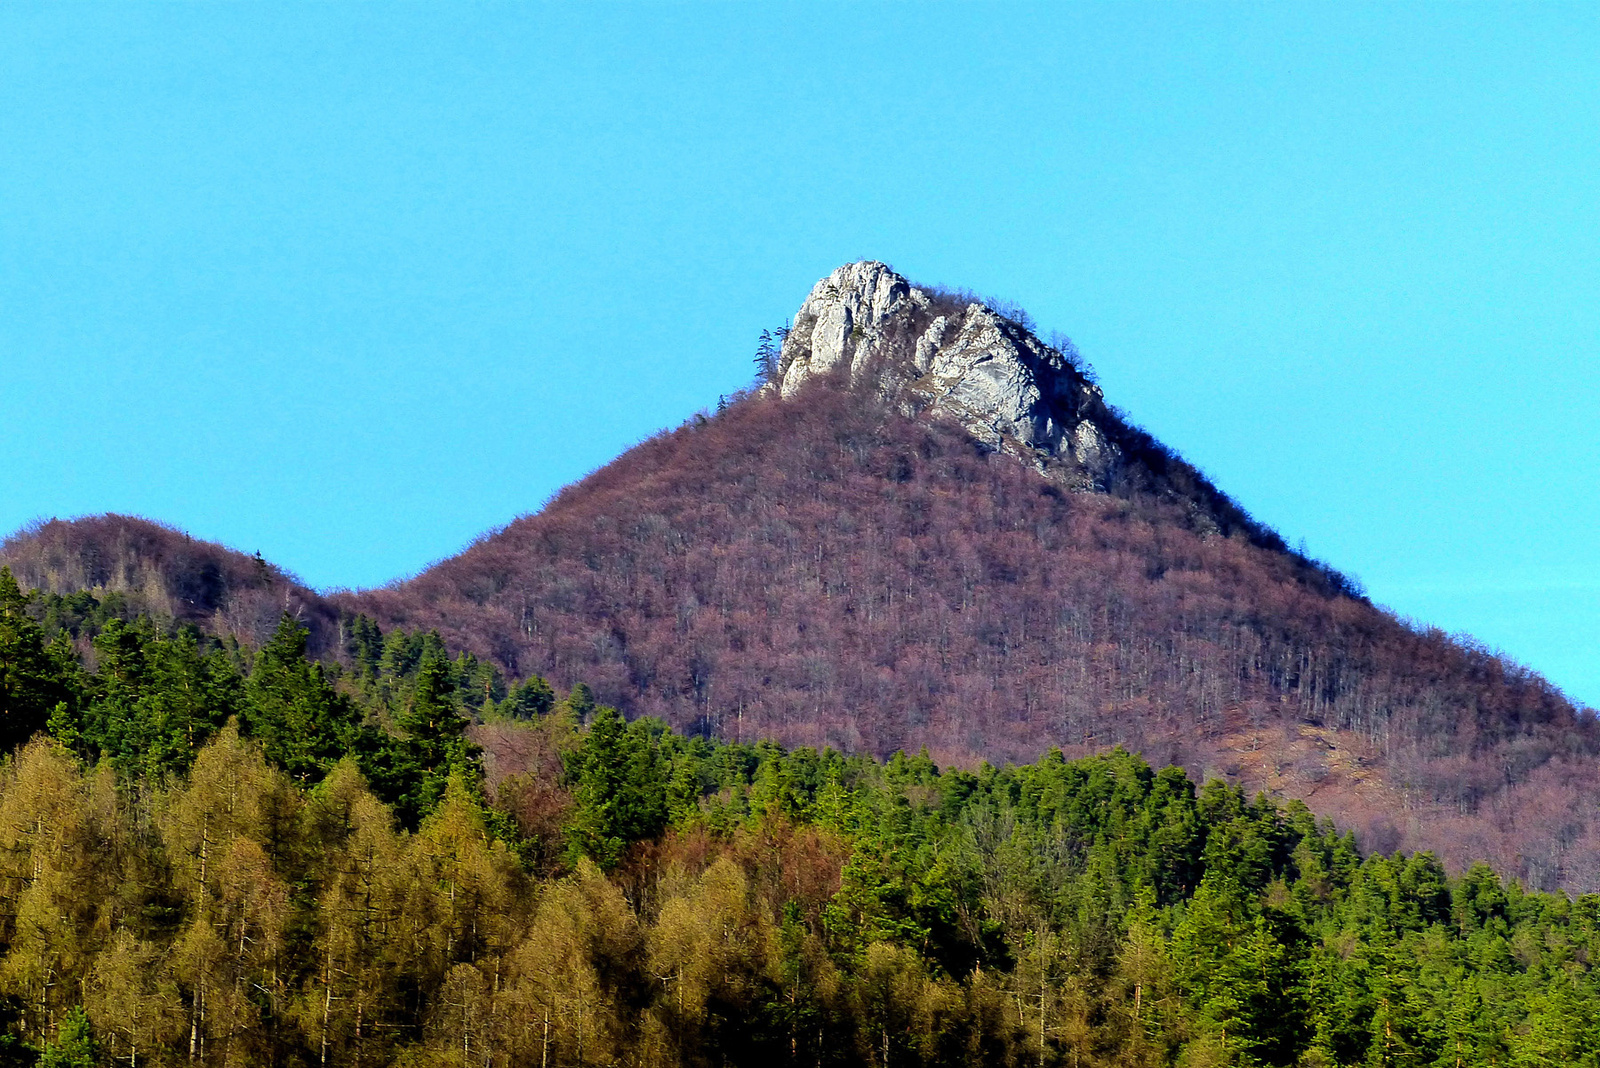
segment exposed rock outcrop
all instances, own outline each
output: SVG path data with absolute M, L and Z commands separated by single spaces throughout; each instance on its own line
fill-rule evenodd
M 842 266 L 817 284 L 799 310 L 781 352 L 772 385 L 787 397 L 818 376 L 846 375 L 853 386 L 871 385 L 908 414 L 928 410 L 956 419 L 982 443 L 1018 455 L 1079 488 L 1105 488 L 1123 459 L 1101 391 L 1084 375 L 1069 354 L 1040 340 L 1028 327 L 979 302 L 917 288 L 882 262 L 863 261 Z
M 1069 342 L 1059 346 L 1040 340 L 1018 308 L 1010 315 L 965 293 L 918 288 L 882 262 L 862 261 L 841 266 L 816 284 L 796 314 L 767 387 L 788 398 L 816 379 L 831 379 L 859 390 L 871 390 L 906 416 L 928 415 L 953 419 L 985 447 L 1017 456 L 1060 485 L 1076 491 L 1154 494 L 1182 504 L 1191 528 L 1203 536 L 1241 534 L 1253 543 L 1282 552 L 1287 548 L 1277 533 L 1257 522 L 1201 473 L 1109 406 Z M 1330 572 L 1354 592 L 1355 585 Z

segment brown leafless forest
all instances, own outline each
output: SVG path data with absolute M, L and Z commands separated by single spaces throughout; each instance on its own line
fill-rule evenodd
M 330 652 L 337 634 L 338 612 L 287 572 L 256 555 L 246 555 L 216 543 L 198 540 L 171 526 L 138 517 L 110 514 L 67 520 L 54 519 L 30 524 L 0 543 L 0 557 L 24 586 L 63 594 L 92 589 L 110 597 L 112 608 L 195 624 L 216 634 L 232 634 L 255 645 L 268 640 L 286 611 L 309 629 L 311 650 L 319 654 Z
M 820 387 L 791 403 L 755 397 L 644 443 L 525 517 L 403 585 L 339 599 L 390 627 L 428 628 L 521 676 L 540 673 L 562 687 L 581 680 L 630 716 L 655 715 L 688 730 L 878 753 L 926 747 L 940 763 L 1028 761 L 1052 745 L 1075 755 L 1120 744 L 1162 761 L 1300 799 L 1358 829 L 1372 848 L 1432 848 L 1457 866 L 1482 857 L 1538 886 L 1600 887 L 1600 825 L 1589 820 L 1600 790 L 1588 784 L 1600 737 L 1592 713 L 1576 709 L 1538 675 L 1438 632 L 1415 629 L 1354 595 L 1326 569 L 1265 543 L 1258 528 L 1209 535 L 1178 496 L 1130 485 L 1113 494 L 1068 494 L 1010 456 L 982 452 L 958 429 L 901 418 L 866 396 Z
M 129 606 L 261 642 L 286 610 L 310 627 L 313 652 L 333 654 L 341 612 L 367 612 L 386 628 L 438 629 L 449 644 L 497 661 L 513 676 L 543 675 L 562 688 L 586 681 L 601 701 L 693 731 L 883 754 L 926 747 L 940 763 L 1030 761 L 1052 745 L 1076 755 L 1123 744 L 1147 757 L 1307 802 L 1360 832 L 1369 848 L 1431 848 L 1457 867 L 1481 858 L 1540 887 L 1600 888 L 1600 788 L 1592 784 L 1600 727 L 1534 673 L 1440 632 L 1412 627 L 1357 597 L 1336 573 L 1284 550 L 1276 537 L 1238 512 L 1231 522 L 1195 521 L 1198 498 L 1209 520 L 1235 507 L 1181 462 L 1107 493 L 1068 493 L 1009 455 L 985 453 L 957 428 L 900 417 L 865 395 L 820 386 L 791 403 L 756 396 L 652 439 L 466 551 L 391 589 L 319 597 L 270 564 L 146 521 L 116 515 L 34 525 L 0 545 L 0 554 L 29 586 L 111 591 Z

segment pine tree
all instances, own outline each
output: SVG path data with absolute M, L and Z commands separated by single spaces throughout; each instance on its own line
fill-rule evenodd
M 39 1068 L 95 1068 L 97 1061 L 97 1052 L 89 1017 L 81 1006 L 70 1011 L 62 1021 L 55 1041 L 45 1047 L 39 1061 Z
M 31 598 L 23 593 L 8 567 L 0 566 L 0 752 L 8 752 L 43 728 L 58 703 L 70 699 L 46 650 L 42 629 L 27 613 Z

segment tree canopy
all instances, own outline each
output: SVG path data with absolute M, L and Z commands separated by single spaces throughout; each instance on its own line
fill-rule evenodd
M 354 653 L 344 666 L 308 661 L 302 631 L 289 619 L 258 650 L 145 618 L 72 612 L 19 589 L 0 568 L 0 674 L 9 722 L 29 731 L 0 769 L 0 1064 L 83 1065 L 1040 1065 L 1591 1065 L 1600 1063 L 1600 898 L 1530 892 L 1481 865 L 1453 873 L 1432 855 L 1375 853 L 1307 809 L 1151 765 L 1122 749 L 1071 761 L 1055 750 L 1029 765 L 940 768 L 926 753 L 873 757 L 679 734 L 648 718 L 629 722 L 584 689 L 558 695 L 540 679 L 511 683 L 428 634 L 382 633 L 368 621 L 346 620 Z M 491 778 L 473 738 L 494 730 L 549 758 Z

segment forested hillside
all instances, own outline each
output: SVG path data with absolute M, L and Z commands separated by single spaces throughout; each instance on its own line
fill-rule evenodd
M 563 691 L 581 684 L 629 718 L 658 717 L 683 734 L 888 756 L 925 747 L 939 764 L 1029 763 L 1053 747 L 1078 757 L 1121 746 L 1154 761 L 1316 806 L 1382 849 L 1431 850 L 1458 872 L 1483 859 L 1541 889 L 1600 890 L 1600 725 L 1536 674 L 1471 643 L 1395 619 L 1334 568 L 1296 553 L 1188 464 L 1107 403 L 1068 339 L 1041 342 L 1020 309 L 1005 314 L 963 292 L 916 288 L 882 263 L 843 266 L 815 286 L 779 345 L 770 333 L 757 357 L 766 386 L 642 443 L 547 504 L 410 580 L 372 591 L 315 594 L 267 563 L 144 521 L 112 516 L 35 525 L 0 544 L 0 557 L 28 582 L 62 596 L 87 592 L 124 612 L 165 614 L 254 646 L 269 642 L 285 611 L 306 628 L 309 651 L 349 672 L 361 668 L 353 620 L 362 615 L 388 631 L 431 632 L 512 680 L 542 677 Z M 485 741 L 497 769 L 531 767 L 525 749 L 496 736 Z
M 603 702 L 698 733 L 887 754 L 926 746 L 940 762 L 1030 761 L 1052 746 L 1080 755 L 1116 746 L 1322 806 L 1384 847 L 1430 848 L 1458 867 L 1485 858 L 1541 886 L 1600 887 L 1600 825 L 1592 824 L 1597 726 L 1533 673 L 1437 632 L 1414 629 L 1348 592 L 1344 580 L 1312 562 L 1268 546 L 1249 528 L 1225 536 L 1198 522 L 1181 497 L 1128 483 L 1120 492 L 1074 493 L 946 422 L 903 418 L 869 393 L 819 384 L 786 401 L 758 395 L 644 443 L 528 516 L 405 584 L 344 600 L 390 625 L 430 629 L 517 675 L 538 673 L 563 686 L 586 680 Z
M 286 611 L 308 627 L 311 648 L 320 655 L 331 650 L 336 633 L 337 612 L 281 568 L 261 558 L 194 538 L 170 526 L 137 517 L 107 514 L 66 521 L 55 519 L 31 524 L 0 541 L 0 558 L 24 584 L 61 595 L 93 590 L 119 611 L 159 615 L 200 625 L 217 634 L 232 634 L 256 644 L 267 640 Z
M 889 759 L 683 736 L 648 718 L 627 722 L 581 687 L 560 695 L 538 678 L 517 685 L 427 633 L 383 632 L 366 618 L 345 619 L 347 668 L 305 660 L 305 631 L 286 618 L 260 649 L 78 595 L 25 594 L 0 568 L 0 710 L 9 743 L 29 739 L 0 768 L 0 1063 L 55 1065 L 1124 1065 L 1585 1065 L 1600 1046 L 1600 899 L 1528 893 L 1482 866 L 1452 878 L 1433 856 L 1364 856 L 1355 838 L 1307 811 L 1151 766 L 1121 750 L 1073 762 L 1054 752 L 1022 766 L 942 770 L 925 755 Z M 523 753 L 527 773 L 485 772 L 468 735 Z

